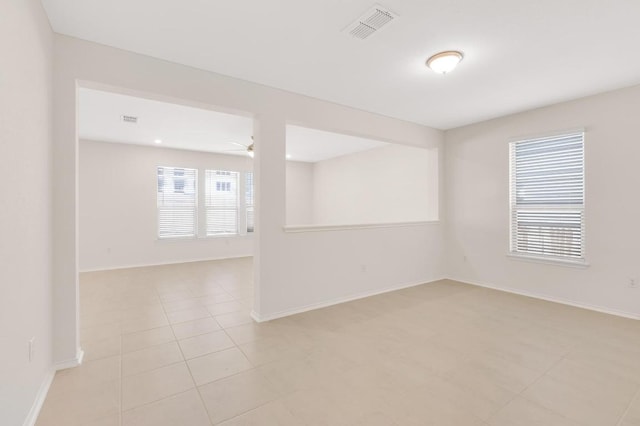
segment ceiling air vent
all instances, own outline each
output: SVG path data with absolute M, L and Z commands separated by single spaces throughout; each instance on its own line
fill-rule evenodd
M 398 17 L 398 15 L 383 7 L 376 4 L 370 9 L 342 31 L 354 37 L 354 38 L 363 39 L 367 38 Z
M 139 117 L 127 115 L 122 115 L 121 117 L 122 121 L 126 123 L 137 124 L 138 118 Z

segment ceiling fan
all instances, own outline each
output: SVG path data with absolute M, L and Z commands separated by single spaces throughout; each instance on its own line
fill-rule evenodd
M 254 149 L 253 136 L 251 136 L 252 143 L 248 145 L 243 144 L 236 142 L 230 142 L 228 143 L 242 147 L 242 149 L 225 150 L 225 152 L 231 152 L 246 151 L 250 157 L 253 157 L 254 153 Z

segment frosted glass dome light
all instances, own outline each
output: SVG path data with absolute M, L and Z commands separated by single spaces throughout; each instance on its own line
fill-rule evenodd
M 462 60 L 463 56 L 462 52 L 456 51 L 445 51 L 436 54 L 432 56 L 427 60 L 426 65 L 434 71 L 434 72 L 442 74 L 446 74 L 452 71 L 458 64 Z

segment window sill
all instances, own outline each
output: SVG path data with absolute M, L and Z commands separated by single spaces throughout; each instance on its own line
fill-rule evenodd
M 591 265 L 584 260 L 575 260 L 555 259 L 553 258 L 541 257 L 521 254 L 509 253 L 506 255 L 513 260 L 526 262 L 546 264 L 580 269 L 586 269 Z
M 156 238 L 156 242 L 176 242 L 174 243 L 183 242 L 208 241 L 217 239 L 234 238 L 239 238 L 252 237 L 254 233 L 240 234 L 226 234 L 210 236 L 196 237 L 185 237 L 163 238 Z
M 330 225 L 306 225 L 284 226 L 283 230 L 288 233 L 314 232 L 333 231 L 384 228 L 390 228 L 414 226 L 418 226 L 432 224 L 438 224 L 441 222 L 437 221 L 422 221 L 406 222 L 384 223 L 360 224 Z

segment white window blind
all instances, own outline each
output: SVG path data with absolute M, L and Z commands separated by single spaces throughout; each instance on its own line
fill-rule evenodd
M 584 216 L 584 134 L 580 132 L 558 136 L 512 142 L 510 146 L 511 180 L 511 252 L 517 254 L 580 261 L 584 260 L 585 221 Z
M 195 237 L 197 227 L 197 169 L 170 167 L 157 167 L 157 198 L 158 220 L 158 237 L 162 239 L 167 238 Z
M 246 219 L 247 232 L 254 232 L 254 195 L 253 172 L 247 172 L 245 176 L 245 197 Z
M 205 186 L 206 230 L 206 235 L 210 236 L 230 234 L 238 234 L 238 218 L 239 176 L 239 172 L 212 170 L 205 170 Z

